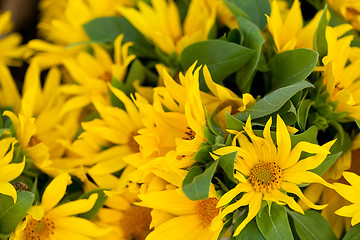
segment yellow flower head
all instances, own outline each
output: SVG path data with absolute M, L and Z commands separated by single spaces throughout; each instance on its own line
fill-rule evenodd
M 25 159 L 20 163 L 9 163 L 12 161 L 14 152 L 14 146 L 17 141 L 13 138 L 5 138 L 0 140 L 0 170 L 1 174 L 0 181 L 0 193 L 6 195 L 11 196 L 16 204 L 17 198 L 17 194 L 15 188 L 8 182 L 19 176 L 22 172 L 24 168 L 25 164 Z
M 209 9 L 203 0 L 195 0 L 191 1 L 183 26 L 181 25 L 179 13 L 176 5 L 173 0 L 151 0 L 152 7 L 143 1 L 138 2 L 139 11 L 138 9 L 119 7 L 118 11 L 126 18 L 143 34 L 164 52 L 168 54 L 175 52 L 179 54 L 187 46 L 194 42 L 206 40 L 210 30 L 215 21 L 216 13 L 214 5 Z
M 66 172 L 58 176 L 48 185 L 43 194 L 41 204 L 31 207 L 25 220 L 20 223 L 12 237 L 13 240 L 34 239 L 87 239 L 90 237 L 99 237 L 108 233 L 109 229 L 98 228 L 95 224 L 86 219 L 73 216 L 78 214 L 88 212 L 94 205 L 98 197 L 97 194 L 93 194 L 87 199 L 81 199 L 69 202 L 59 205 L 58 204 L 65 194 L 67 186 L 71 181 L 71 177 Z
M 0 107 L 3 108 L 7 108 L 5 107 L 12 109 L 14 112 L 18 113 L 20 109 L 20 106 L 21 98 L 15 82 L 7 66 L 3 64 L 0 63 Z
M 271 4 L 271 9 L 272 9 L 270 17 L 266 15 L 268 22 L 268 28 L 274 40 L 277 51 L 280 52 L 291 50 L 298 48 L 308 48 L 313 49 L 313 37 L 315 33 L 318 23 L 321 17 L 322 11 L 319 11 L 313 19 L 303 28 L 303 22 L 302 13 L 300 8 L 300 4 L 299 0 L 294 0 L 293 4 L 289 11 L 282 11 L 279 7 L 279 3 L 277 0 L 273 0 Z
M 355 0 L 329 0 L 327 1 L 330 7 L 343 16 L 343 18 L 351 22 L 352 25 L 355 29 L 360 30 L 360 5 L 359 1 Z
M 326 90 L 329 92 L 331 101 L 337 101 L 338 105 L 336 111 L 348 112 L 353 117 L 360 120 L 360 97 L 359 93 L 360 89 L 358 80 L 360 76 L 360 58 L 348 64 L 352 48 L 350 45 L 353 38 L 353 36 L 348 36 L 338 39 L 335 30 L 330 27 L 326 27 L 326 38 L 328 46 L 328 54 L 323 58 L 324 68 L 324 84 L 326 84 Z
M 21 64 L 21 59 L 25 50 L 25 46 L 20 46 L 22 39 L 21 35 L 17 33 L 10 33 L 12 29 L 11 16 L 11 12 L 7 10 L 7 12 L 0 14 L 0 64 L 10 65 L 11 66 L 16 66 Z
M 249 212 L 247 216 L 235 231 L 234 236 L 238 235 L 243 228 L 254 218 L 260 209 L 262 200 L 271 201 L 282 205 L 285 203 L 293 210 L 303 213 L 303 209 L 296 203 L 294 199 L 285 193 L 295 194 L 301 199 L 310 207 L 316 209 L 322 209 L 327 205 L 319 206 L 315 205 L 305 197 L 297 185 L 304 183 L 311 183 L 316 182 L 331 187 L 331 185 L 324 181 L 321 177 L 310 171 L 320 165 L 326 157 L 334 141 L 329 142 L 321 146 L 303 141 L 298 143 L 291 150 L 291 139 L 287 127 L 278 114 L 276 128 L 276 146 L 271 137 L 270 129 L 272 122 L 271 117 L 267 122 L 262 137 L 255 135 L 252 129 L 250 118 L 248 119 L 244 128 L 244 132 L 237 132 L 232 145 L 218 149 L 214 153 L 218 155 L 222 155 L 232 152 L 237 152 L 235 164 L 235 178 L 238 182 L 237 186 L 226 193 L 221 197 L 218 206 L 223 206 L 229 204 L 239 193 L 245 193 L 242 197 L 234 203 L 227 206 L 221 214 L 224 216 L 243 206 L 249 206 Z M 302 152 L 312 153 L 312 155 L 304 159 L 300 160 L 300 156 Z M 237 141 L 240 146 L 235 146 Z
M 359 187 L 360 180 L 360 176 L 352 172 L 345 172 L 344 171 L 343 176 L 351 185 L 347 185 L 340 183 L 334 183 L 334 189 L 343 197 L 347 200 L 351 202 L 353 204 L 346 206 L 344 206 L 336 211 L 335 213 L 341 216 L 347 217 L 351 217 L 351 225 L 353 226 L 359 223 L 360 221 L 360 198 L 359 200 L 360 192 L 360 185 Z

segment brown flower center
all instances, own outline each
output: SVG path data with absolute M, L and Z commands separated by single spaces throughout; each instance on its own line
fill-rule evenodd
M 124 212 L 124 218 L 120 221 L 120 225 L 124 233 L 124 238 L 128 240 L 143 240 L 147 237 L 146 236 L 152 231 L 149 229 L 151 221 L 151 217 L 150 213 L 151 209 L 143 207 L 132 205 L 128 210 Z
M 195 138 L 196 134 L 190 127 L 187 127 L 185 133 L 186 136 L 182 138 L 185 140 L 191 140 Z
M 105 71 L 103 75 L 99 77 L 102 79 L 106 82 L 110 82 L 111 84 L 112 78 L 112 73 L 108 71 Z
M 218 199 L 214 198 L 207 198 L 209 199 L 201 200 L 197 201 L 197 213 L 200 218 L 201 222 L 205 228 L 210 226 L 212 221 L 219 213 L 220 208 L 216 208 L 216 207 L 218 203 Z
M 49 219 L 45 218 L 43 218 L 38 221 L 31 218 L 31 219 L 27 224 L 25 230 L 25 239 L 28 240 L 36 240 L 49 239 L 50 235 L 54 234 L 54 232 L 55 226 L 53 221 Z
M 282 179 L 281 168 L 274 162 L 272 163 L 260 163 L 255 166 L 251 171 L 250 175 L 248 179 L 253 186 L 255 191 L 260 192 L 268 192 L 272 189 L 279 189 Z
M 130 135 L 128 144 L 130 148 L 132 151 L 133 152 L 135 153 L 139 152 L 139 145 L 134 138 L 135 136 L 139 135 L 138 133 L 134 132 Z

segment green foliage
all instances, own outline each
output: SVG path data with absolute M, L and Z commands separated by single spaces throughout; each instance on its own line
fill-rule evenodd
M 88 199 L 92 194 L 97 193 L 98 195 L 98 197 L 93 207 L 87 212 L 79 214 L 78 216 L 86 219 L 91 220 L 103 206 L 107 198 L 107 197 L 104 192 L 104 189 L 97 189 L 90 191 L 82 195 L 79 199 Z
M 327 14 L 328 9 L 326 4 L 324 8 L 319 22 L 318 27 L 316 30 L 314 37 L 314 49 L 319 53 L 320 59 L 321 60 L 327 53 L 327 43 L 325 34 L 326 26 L 328 25 Z
M 234 175 L 234 165 L 237 152 L 233 152 L 231 153 L 230 153 L 220 156 L 218 160 L 219 162 L 220 167 L 224 170 L 225 173 L 231 181 L 235 182 Z
M 24 191 L 18 191 L 17 194 L 18 198 L 15 205 L 12 197 L 0 194 L 0 234 L 6 235 L 12 233 L 16 228 L 20 222 L 25 216 L 28 211 L 32 205 L 34 198 L 34 194 L 30 192 Z
M 335 240 L 337 239 L 335 235 L 328 222 L 324 218 L 321 214 L 313 210 L 309 210 L 305 211 L 305 215 L 291 210 L 287 210 L 288 214 L 290 215 L 293 220 L 296 231 L 301 240 Z
M 265 239 L 258 227 L 256 223 L 256 219 L 255 218 L 251 220 L 240 233 L 239 235 L 234 238 L 237 240 L 265 240 Z M 246 217 L 244 213 L 243 215 L 237 218 L 234 224 L 234 228 L 235 230 L 245 218 Z
M 359 239 L 360 233 L 360 224 L 356 224 L 356 225 L 351 227 L 350 229 L 346 234 L 343 239 L 344 240 L 355 240 Z
M 288 240 L 293 239 L 292 233 L 290 227 L 288 220 L 287 214 L 284 206 L 279 205 L 275 204 L 271 204 L 270 211 L 266 205 L 260 210 L 256 217 L 256 222 L 259 229 L 266 240 Z

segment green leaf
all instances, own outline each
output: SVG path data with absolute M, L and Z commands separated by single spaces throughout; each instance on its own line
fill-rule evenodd
M 298 82 L 288 86 L 280 88 L 270 93 L 255 103 L 252 107 L 245 111 L 236 114 L 235 117 L 242 121 L 246 121 L 249 115 L 251 115 L 251 119 L 255 119 L 269 115 L 277 111 L 294 95 L 298 92 L 306 88 L 313 87 L 313 85 L 307 81 L 303 80 L 303 81 Z
M 235 182 L 234 175 L 234 164 L 237 152 L 233 152 L 231 153 L 230 153 L 220 156 L 218 160 L 219 162 L 220 167 L 224 170 L 226 174 L 231 181 Z
M 124 34 L 123 42 L 132 42 L 135 44 L 129 48 L 135 55 L 143 57 L 156 58 L 156 55 L 154 49 L 148 42 L 144 36 L 123 17 L 101 17 L 90 21 L 84 24 L 83 27 L 85 31 L 88 35 L 92 41 L 101 42 L 113 42 L 120 34 Z
M 263 235 L 267 240 L 279 240 L 283 239 L 286 240 L 293 239 L 293 236 L 290 227 L 286 211 L 284 206 L 278 205 L 273 203 L 270 208 L 270 213 L 268 207 L 263 207 L 257 215 L 256 218 L 256 222 L 259 229 Z
M 14 205 L 13 199 L 9 196 L 4 195 L 0 194 L 0 234 L 8 234 L 14 231 L 20 222 L 25 216 L 28 211 L 32 205 L 34 198 L 34 194 L 30 192 L 25 191 L 17 192 L 18 198 L 16 203 Z
M 314 49 L 319 53 L 320 59 L 321 60 L 326 54 L 327 56 L 327 43 L 325 34 L 326 26 L 328 25 L 327 14 L 327 6 L 326 4 L 324 8 L 318 26 L 314 35 Z
M 188 198 L 194 201 L 197 200 L 207 199 L 209 194 L 210 183 L 217 168 L 219 161 L 215 161 L 215 162 L 211 164 L 211 166 L 204 171 L 199 167 L 196 166 L 191 168 L 183 181 L 182 185 L 183 191 Z
M 79 199 L 88 199 L 92 194 L 97 193 L 98 195 L 98 197 L 92 209 L 91 209 L 87 212 L 79 214 L 78 216 L 86 219 L 91 220 L 103 206 L 107 198 L 107 197 L 104 192 L 104 189 L 96 189 L 91 191 L 90 191 L 82 195 Z
M 264 236 L 263 236 L 258 227 L 256 223 L 255 219 L 252 219 L 244 228 L 240 233 L 240 234 L 235 237 L 236 240 L 265 240 Z M 245 214 L 243 214 L 243 215 L 237 218 L 234 225 L 234 229 L 236 229 L 241 223 L 245 218 Z
M 300 104 L 297 110 L 297 120 L 298 124 L 303 132 L 304 130 L 305 132 L 307 120 L 308 118 L 309 111 L 313 103 L 313 101 L 309 99 L 304 99 Z
M 213 158 L 211 156 L 209 153 L 212 151 L 212 147 L 208 145 L 204 145 L 206 146 L 201 146 L 199 150 L 195 153 L 194 158 L 196 161 L 206 163 Z
M 238 119 L 226 112 L 226 128 L 232 130 L 241 131 L 245 125 L 245 123 L 244 123 Z
M 329 224 L 321 214 L 313 210 L 309 210 L 305 211 L 305 215 L 291 210 L 287 210 L 288 214 L 292 217 L 295 227 L 297 233 L 301 240 L 335 240 L 337 239 L 334 233 Z
M 262 46 L 265 40 L 264 39 L 259 28 L 253 23 L 242 16 L 238 16 L 237 19 L 238 25 L 244 39 L 242 45 L 246 47 L 254 50 L 255 52 L 249 61 L 237 72 L 236 79 L 237 84 L 239 88 L 242 92 L 250 92 L 250 89 L 253 77 L 255 75 L 255 71 L 259 62 L 262 50 Z
M 310 143 L 317 144 L 317 138 L 318 130 L 316 126 L 312 126 L 309 128 L 304 132 L 300 134 L 292 135 L 290 135 L 291 141 L 291 148 L 294 148 L 298 142 L 305 141 Z
M 310 171 L 313 172 L 320 176 L 324 173 L 334 164 L 337 159 L 341 156 L 342 152 L 337 152 L 339 153 L 333 154 L 328 155 L 322 163 L 316 168 Z
M 197 65 L 206 64 L 209 69 L 213 80 L 217 83 L 221 83 L 226 77 L 233 73 L 237 71 L 243 66 L 247 63 L 252 56 L 254 52 L 253 50 L 231 42 L 219 40 L 207 40 L 205 41 L 197 42 L 190 45 L 183 50 L 180 57 L 181 59 L 181 64 L 184 69 L 188 69 L 196 60 L 198 61 Z M 203 79 L 199 84 L 203 90 L 206 84 Z
M 356 224 L 356 225 L 351 227 L 350 229 L 345 235 L 343 239 L 344 240 L 358 240 L 360 235 L 360 224 Z
M 270 7 L 270 2 L 267 0 L 228 0 L 228 2 L 240 8 L 243 13 L 239 16 L 245 16 L 242 14 L 245 13 L 249 18 L 249 19 L 261 29 L 262 29 L 266 26 L 267 22 L 265 15 L 265 14 L 270 15 L 271 8 Z M 237 17 L 239 15 L 234 15 Z M 239 12 L 241 13 L 241 11 L 237 11 Z
M 271 69 L 273 89 L 277 89 L 286 86 L 305 80 L 312 72 L 316 65 L 318 60 L 318 53 L 312 50 L 308 49 L 297 49 L 289 51 L 283 52 L 276 55 L 271 59 L 269 64 Z
M 360 129 L 360 120 L 355 120 L 356 123 L 359 129 Z M 0 133 L 0 135 L 1 135 L 1 134 Z

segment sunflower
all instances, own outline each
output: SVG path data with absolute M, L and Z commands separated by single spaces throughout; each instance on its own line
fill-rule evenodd
M 310 207 L 316 209 L 322 209 L 327 205 L 319 206 L 315 205 L 306 198 L 297 185 L 304 183 L 310 183 L 317 182 L 329 187 L 333 187 L 313 172 L 307 171 L 315 168 L 321 164 L 329 153 L 329 149 L 333 145 L 334 141 L 329 142 L 321 146 L 303 141 L 298 143 L 292 150 L 290 136 L 286 126 L 278 114 L 276 126 L 276 136 L 277 144 L 275 145 L 271 137 L 270 129 L 272 122 L 271 117 L 267 122 L 262 137 L 255 135 L 252 129 L 250 117 L 248 119 L 244 128 L 246 135 L 242 132 L 232 132 L 236 134 L 232 146 L 223 147 L 213 152 L 217 155 L 221 155 L 233 152 L 237 152 L 235 167 L 235 178 L 238 182 L 237 186 L 224 194 L 219 200 L 218 207 L 224 206 L 230 203 L 239 194 L 244 193 L 240 199 L 233 203 L 225 207 L 221 214 L 223 217 L 241 207 L 249 205 L 249 212 L 247 216 L 234 232 L 234 236 L 238 235 L 243 228 L 255 217 L 260 208 L 262 200 L 274 202 L 281 205 L 286 204 L 292 209 L 301 213 L 304 213 L 302 208 L 296 203 L 294 199 L 285 193 L 295 194 Z M 299 160 L 302 151 L 313 154 L 305 159 Z M 240 146 L 235 146 L 237 141 Z
M 93 194 L 87 199 L 83 199 L 72 201 L 59 205 L 58 204 L 65 194 L 67 186 L 71 181 L 71 177 L 67 173 L 63 173 L 52 180 L 52 181 L 46 188 L 42 197 L 41 204 L 31 207 L 25 220 L 21 222 L 11 237 L 12 240 L 39 239 L 89 239 L 107 234 L 110 230 L 98 227 L 93 223 L 86 219 L 73 216 L 82 213 L 87 212 L 92 209 L 98 197 L 97 194 Z
M 350 22 L 355 29 L 360 30 L 360 5 L 358 1 L 354 0 L 329 0 L 327 1 L 329 5 L 329 6 L 335 10 L 337 12 L 342 15 L 343 18 Z
M 127 19 L 145 36 L 149 39 L 166 54 L 170 54 L 174 52 L 180 54 L 183 49 L 194 42 L 206 40 L 211 29 L 215 21 L 216 13 L 214 4 L 209 9 L 203 0 L 195 0 L 191 1 L 183 26 L 181 25 L 180 14 L 178 8 L 173 0 L 152 0 L 150 5 L 142 1 L 138 2 L 139 10 L 133 8 L 117 7 L 118 11 Z
M 1 174 L 0 183 L 0 193 L 6 195 L 11 196 L 16 204 L 17 198 L 17 194 L 15 188 L 8 182 L 19 176 L 22 172 L 24 168 L 25 164 L 25 159 L 20 163 L 9 163 L 12 161 L 14 152 L 14 145 L 17 141 L 13 138 L 4 138 L 0 140 L 0 170 Z

